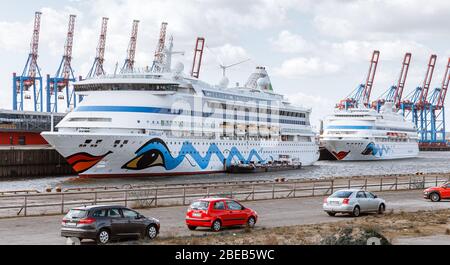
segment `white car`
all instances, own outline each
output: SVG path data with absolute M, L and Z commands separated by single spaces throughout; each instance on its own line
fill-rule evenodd
M 385 211 L 386 207 L 385 201 L 372 193 L 364 190 L 355 189 L 338 190 L 328 197 L 324 199 L 323 210 L 329 214 L 327 215 L 333 216 L 337 213 L 348 213 L 356 217 L 360 215 L 361 213 L 374 212 L 381 214 Z

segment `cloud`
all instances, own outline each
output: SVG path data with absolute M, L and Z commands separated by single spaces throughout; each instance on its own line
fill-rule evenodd
M 277 39 L 270 39 L 270 41 L 276 51 L 278 51 L 286 53 L 300 53 L 305 52 L 311 49 L 311 47 L 309 43 L 300 35 L 294 34 L 287 30 L 282 30 L 279 34 Z
M 330 74 L 338 72 L 341 68 L 336 64 L 324 61 L 317 57 L 308 58 L 302 57 L 296 57 L 298 58 L 289 59 L 283 62 L 281 66 L 275 69 L 275 74 L 281 76 L 289 78 L 299 78 L 307 76 L 316 76 L 326 74 Z

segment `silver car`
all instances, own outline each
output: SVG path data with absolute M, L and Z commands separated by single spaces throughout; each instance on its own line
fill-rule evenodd
M 362 213 L 371 212 L 376 212 L 381 214 L 385 211 L 386 207 L 385 201 L 377 196 L 370 192 L 358 189 L 348 189 L 344 190 L 340 190 L 335 192 L 330 196 L 324 199 L 323 210 L 329 214 L 327 215 L 333 216 L 337 213 L 348 213 L 356 217 Z

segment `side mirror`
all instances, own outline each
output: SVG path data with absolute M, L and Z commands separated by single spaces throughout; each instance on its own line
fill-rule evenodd
M 378 198 L 378 196 L 376 195 L 374 195 L 374 198 Z

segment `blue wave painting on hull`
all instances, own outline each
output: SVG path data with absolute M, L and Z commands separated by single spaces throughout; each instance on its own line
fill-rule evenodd
M 225 157 L 216 144 L 211 144 L 203 158 L 200 154 L 190 142 L 184 142 L 178 156 L 177 157 L 173 157 L 168 147 L 164 141 L 158 138 L 154 138 L 145 144 L 135 152 L 136 157 L 131 160 L 121 167 L 124 169 L 135 170 L 140 170 L 151 167 L 157 166 L 161 166 L 168 170 L 174 169 L 183 162 L 187 154 L 193 159 L 202 170 L 208 167 L 211 157 L 215 154 L 221 162 L 225 160 L 227 166 L 231 164 L 232 160 L 236 157 L 239 161 L 243 161 L 245 163 L 249 163 L 255 156 L 258 160 L 258 162 L 262 163 L 266 162 L 260 156 L 257 151 L 253 149 L 251 150 L 247 159 L 246 160 L 236 147 L 231 148 L 227 157 Z
M 379 146 L 381 145 L 376 145 L 376 144 L 372 142 L 371 141 L 361 153 L 363 155 L 370 155 L 382 157 L 383 155 L 391 151 L 391 149 L 390 148 L 385 146 L 386 145 Z

